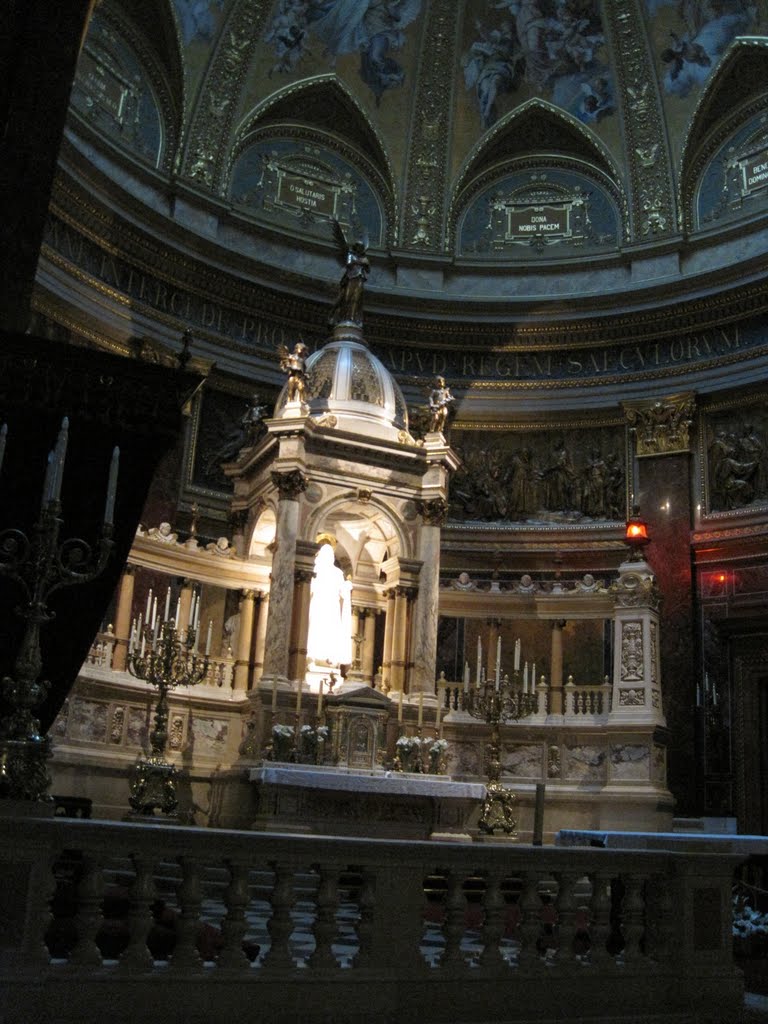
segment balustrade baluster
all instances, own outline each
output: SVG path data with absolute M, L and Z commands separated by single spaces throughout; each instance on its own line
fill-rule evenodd
M 224 896 L 227 913 L 222 923 L 223 947 L 217 958 L 216 963 L 219 968 L 230 970 L 241 970 L 250 966 L 249 961 L 243 950 L 243 940 L 247 927 L 245 912 L 249 902 L 249 869 L 247 863 L 227 860 L 226 865 L 230 875 L 230 881 Z
M 144 857 L 132 856 L 135 876 L 131 889 L 127 920 L 129 939 L 128 944 L 120 958 L 118 969 L 122 972 L 142 971 L 153 968 L 154 961 L 147 944 L 147 938 L 153 923 L 151 907 L 156 896 L 153 875 L 154 864 Z
M 197 971 L 202 970 L 202 959 L 197 948 L 197 938 L 202 900 L 201 889 L 200 864 L 194 859 L 189 857 L 180 857 L 179 861 L 182 871 L 182 881 L 177 891 L 177 896 L 180 906 L 180 911 L 176 924 L 177 941 L 170 959 L 170 968 Z
M 50 955 L 45 940 L 46 933 L 53 918 L 50 909 L 50 902 L 56 892 L 56 881 L 54 873 L 54 866 L 58 857 L 45 850 L 32 865 L 26 883 L 26 904 L 28 909 L 24 917 L 24 926 L 23 937 L 17 960 L 15 955 L 11 957 L 20 971 L 33 972 L 50 964 Z M 8 884 L 7 879 L 2 884 Z
M 530 969 L 538 969 L 541 965 L 541 959 L 538 944 L 542 929 L 542 904 L 539 894 L 539 877 L 537 872 L 527 872 L 524 877 L 524 884 L 519 903 L 521 914 L 521 918 L 519 926 L 520 948 L 518 955 L 518 964 L 521 968 Z
M 95 940 L 103 919 L 102 911 L 103 879 L 102 866 L 99 860 L 86 854 L 82 857 L 82 873 L 76 890 L 77 908 L 75 918 L 77 941 L 70 955 L 69 964 L 75 966 L 100 966 L 102 962 L 102 954 Z
M 270 948 L 263 960 L 263 969 L 268 970 L 294 969 L 296 965 L 290 949 L 290 937 L 294 929 L 291 911 L 295 899 L 293 867 L 273 862 L 271 866 L 274 873 L 274 882 L 270 901 L 272 912 L 267 928 L 271 942 Z
M 332 950 L 332 944 L 337 934 L 336 912 L 338 905 L 338 868 L 321 865 L 318 869 L 319 875 L 319 882 L 316 897 L 316 914 L 313 929 L 316 946 L 314 951 L 308 959 L 309 966 L 314 969 L 339 968 L 339 963 Z
M 375 882 L 373 876 L 369 870 L 363 870 L 360 894 L 358 900 L 359 916 L 357 931 L 359 947 L 353 962 L 356 968 L 365 968 L 371 966 L 373 961 L 374 921 L 375 903 Z
M 499 967 L 504 961 L 500 946 L 501 939 L 504 933 L 506 904 L 501 889 L 501 877 L 494 872 L 488 872 L 483 898 L 484 919 L 481 931 L 481 939 L 483 948 L 478 961 L 482 967 L 490 969 Z
M 440 968 L 452 971 L 466 967 L 466 960 L 461 950 L 461 944 L 465 929 L 465 919 L 467 903 L 464 891 L 464 875 L 452 872 L 447 875 L 447 889 L 445 901 L 445 915 L 443 925 L 443 932 L 445 939 L 445 947 L 439 963 Z
M 670 956 L 674 929 L 673 920 L 673 904 L 670 894 L 668 880 L 664 875 L 656 874 L 650 877 L 646 886 L 646 954 L 658 963 L 665 963 Z
M 563 872 L 559 878 L 556 906 L 557 916 L 558 954 L 557 960 L 559 964 L 567 965 L 572 963 L 574 959 L 574 942 L 576 931 L 576 905 L 575 890 L 578 876 L 570 872 Z
M 624 939 L 623 959 L 625 963 L 635 963 L 642 957 L 641 943 L 644 933 L 644 889 L 645 875 L 627 874 L 622 876 L 625 888 L 624 898 L 622 905 L 622 928 Z
M 611 919 L 611 879 L 606 873 L 596 872 L 592 877 L 591 920 L 589 929 L 590 939 L 590 962 L 596 966 L 602 967 L 611 964 L 615 964 L 615 960 L 608 951 L 607 946 L 612 930 Z

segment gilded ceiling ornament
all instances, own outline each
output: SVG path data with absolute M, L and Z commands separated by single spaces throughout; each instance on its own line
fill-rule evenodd
M 674 195 L 668 158 L 659 160 L 664 140 L 664 125 L 660 97 L 653 83 L 656 75 L 653 61 L 644 42 L 645 31 L 637 4 L 623 0 L 604 5 L 606 20 L 611 24 L 617 72 L 622 92 L 623 124 L 628 143 L 627 151 L 630 167 L 632 217 L 634 238 L 668 234 L 676 229 L 677 221 L 674 204 Z
M 187 176 L 208 188 L 224 189 L 227 170 L 226 157 L 228 152 L 233 118 L 236 106 L 232 99 L 238 96 L 255 47 L 262 33 L 262 26 L 271 5 L 264 0 L 240 0 L 233 8 L 199 92 L 201 99 L 193 114 L 189 129 L 187 150 L 183 165 Z
M 626 418 L 631 431 L 635 435 L 637 455 L 641 457 L 690 451 L 689 432 L 695 410 L 695 399 L 692 393 L 685 393 L 663 399 L 640 402 L 624 403 Z
M 435 203 L 428 207 L 422 207 L 419 196 L 445 196 L 448 187 L 447 174 L 454 81 L 456 27 L 462 6 L 453 0 L 433 0 L 429 7 L 422 38 L 422 49 L 418 60 L 416 127 L 410 143 L 403 203 L 404 219 L 401 237 L 407 247 L 429 246 L 434 249 L 443 249 L 445 242 L 445 212 L 441 204 Z

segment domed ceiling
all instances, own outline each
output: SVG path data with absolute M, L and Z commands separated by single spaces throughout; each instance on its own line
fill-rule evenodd
M 116 289 L 133 311 L 127 334 L 158 320 L 170 335 L 182 323 L 225 348 L 224 364 L 295 337 L 320 338 L 340 271 L 330 229 L 335 217 L 352 234 L 367 233 L 372 271 L 366 297 L 366 334 L 376 347 L 389 346 L 389 367 L 407 376 L 446 372 L 455 379 L 583 381 L 693 371 L 734 355 L 726 324 L 757 314 L 739 333 L 740 355 L 762 356 L 768 232 L 768 0 L 471 0 L 103 0 L 91 25 L 78 70 L 42 276 L 63 274 L 74 247 L 103 292 Z M 105 269 L 103 251 L 126 262 Z M 674 345 L 684 330 L 692 333 L 676 357 Z M 255 309 L 271 327 L 256 326 Z

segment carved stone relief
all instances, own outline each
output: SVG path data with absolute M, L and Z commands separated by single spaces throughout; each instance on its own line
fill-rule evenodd
M 452 441 L 464 464 L 452 480 L 450 493 L 451 519 L 460 520 L 565 522 L 587 520 L 622 520 L 626 513 L 624 447 L 614 430 L 570 431 L 566 436 L 543 431 L 533 431 L 524 435 L 504 432 L 497 436 L 454 430 Z
M 762 402 L 742 409 L 732 409 L 712 414 L 707 418 L 705 432 L 708 503 L 708 511 L 726 511 L 768 502 L 768 412 Z
M 610 753 L 611 771 L 612 779 L 635 780 L 645 780 L 650 778 L 650 752 L 648 746 L 641 744 L 627 744 L 613 746 Z
M 624 621 L 622 625 L 621 654 L 621 681 L 626 682 L 643 680 L 643 648 L 642 623 L 638 621 Z
M 645 691 L 641 688 L 622 688 L 619 689 L 619 705 L 622 707 L 630 707 L 643 706 L 645 703 Z
M 603 781 L 605 776 L 605 769 L 606 751 L 601 747 L 594 745 L 579 744 L 565 747 L 565 778 L 588 782 L 596 782 Z
M 520 778 L 529 778 L 540 779 L 542 774 L 542 747 L 538 744 L 510 744 L 504 746 L 502 753 L 502 773 L 508 775 Z

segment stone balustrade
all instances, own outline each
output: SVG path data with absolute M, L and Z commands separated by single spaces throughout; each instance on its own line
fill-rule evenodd
M 715 853 L 534 847 L 500 842 L 474 843 L 414 842 L 256 833 L 24 816 L 0 818 L 0 858 L 4 883 L 0 891 L 0 1018 L 7 1024 L 46 1020 L 60 1024 L 84 1020 L 196 1022 L 227 1019 L 346 1024 L 367 1022 L 532 1021 L 578 1020 L 726 1024 L 741 1018 L 742 983 L 731 956 L 730 889 L 737 856 Z

